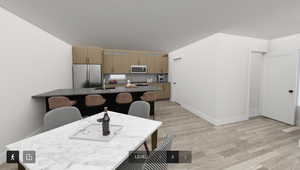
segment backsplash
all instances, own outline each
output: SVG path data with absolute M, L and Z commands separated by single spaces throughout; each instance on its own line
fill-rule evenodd
M 120 84 L 127 83 L 127 80 L 130 80 L 132 82 L 147 82 L 147 80 L 152 82 L 156 82 L 158 81 L 157 79 L 157 75 L 159 74 L 143 74 L 141 73 L 137 74 L 133 74 L 127 73 L 129 74 L 124 74 L 126 75 L 126 79 L 124 80 L 117 80 L 119 85 Z M 108 82 L 110 79 L 110 75 L 113 75 L 111 74 L 105 74 L 104 77 Z

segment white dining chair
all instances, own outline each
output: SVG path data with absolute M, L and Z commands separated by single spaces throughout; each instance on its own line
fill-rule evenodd
M 131 104 L 129 109 L 128 114 L 129 115 L 135 116 L 148 119 L 150 118 L 150 104 L 148 102 L 142 101 L 136 101 Z M 145 148 L 147 153 L 149 154 L 149 149 L 146 142 L 143 143 L 145 144 L 143 144 Z
M 166 170 L 168 169 L 167 162 L 167 152 L 165 151 L 170 151 L 174 137 L 173 135 L 169 135 L 165 137 L 164 137 L 161 144 L 155 149 L 145 161 L 144 163 L 137 163 L 129 162 L 129 160 L 128 159 L 120 165 L 117 169 L 118 170 Z
M 46 131 L 59 127 L 72 122 L 82 119 L 82 117 L 80 111 L 75 107 L 59 107 L 61 108 L 54 109 L 50 111 L 45 114 L 43 122 L 43 126 L 42 130 L 43 132 Z

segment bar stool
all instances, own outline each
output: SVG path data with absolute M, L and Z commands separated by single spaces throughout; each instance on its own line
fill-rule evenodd
M 131 102 L 132 104 L 133 99 L 132 95 L 129 93 L 119 93 L 116 97 L 116 102 L 115 111 L 118 112 L 126 114 L 128 114 L 128 112 Z
M 121 104 L 128 104 L 132 102 L 133 100 L 132 95 L 129 93 L 119 93 L 116 97 L 116 103 Z
M 106 98 L 105 100 L 102 95 L 94 94 L 96 95 L 89 95 L 85 96 L 85 103 L 87 107 L 91 107 L 100 106 L 102 105 L 106 102 Z
M 69 99 L 69 98 L 62 96 L 57 96 L 55 97 L 50 97 L 48 100 L 49 108 L 50 110 L 62 107 L 71 106 L 75 105 L 76 103 L 77 102 Z
M 151 102 L 156 101 L 157 97 L 157 93 L 155 92 L 146 92 L 142 95 L 144 96 L 141 96 L 141 99 L 144 101 Z
M 155 92 L 146 92 L 142 95 L 144 96 L 139 97 L 144 101 L 145 101 L 149 103 L 152 109 L 150 111 L 150 115 L 153 115 L 153 119 L 155 119 L 155 109 L 154 111 L 155 106 L 155 102 L 157 99 L 157 93 Z

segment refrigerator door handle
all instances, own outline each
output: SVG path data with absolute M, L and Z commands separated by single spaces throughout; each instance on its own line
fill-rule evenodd
M 93 86 L 100 86 L 101 84 L 101 65 L 89 65 L 89 83 Z
M 73 64 L 73 88 L 83 88 L 87 86 L 87 73 L 88 73 L 87 69 L 87 65 L 85 64 Z
M 88 88 L 90 85 L 90 73 L 91 75 L 90 71 L 90 67 L 89 58 L 85 59 L 87 60 L 87 68 L 88 74 L 87 74 Z
M 87 63 L 86 67 L 87 66 L 86 81 L 87 85 L 85 86 L 89 87 L 90 82 L 89 81 L 90 78 L 89 77 L 90 73 L 89 66 Z
M 72 85 L 74 89 L 75 87 L 75 74 L 74 72 L 75 68 L 74 70 L 74 65 L 72 65 Z

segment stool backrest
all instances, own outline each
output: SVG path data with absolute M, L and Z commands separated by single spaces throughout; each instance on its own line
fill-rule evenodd
M 128 104 L 132 102 L 133 100 L 132 95 L 129 93 L 119 93 L 116 98 L 116 103 L 121 104 Z
M 74 103 L 70 100 L 69 99 L 69 98 L 62 96 L 58 96 L 56 97 L 50 97 L 48 100 L 50 110 L 51 109 L 60 108 L 58 107 L 72 106 Z
M 150 116 L 150 104 L 148 102 L 142 101 L 137 101 L 133 102 L 130 106 L 128 113 L 128 115 L 131 115 L 144 118 L 149 118 Z
M 54 109 L 46 113 L 46 114 L 44 117 L 43 131 L 47 131 L 64 125 L 78 120 L 82 119 L 82 117 L 80 111 L 75 107 L 62 107 L 60 108 Z
M 104 99 L 102 95 L 89 95 L 85 96 L 85 102 L 86 106 L 91 107 L 95 106 L 99 106 L 103 105 L 106 101 L 106 99 Z
M 145 92 L 143 95 L 142 97 L 141 95 L 141 99 L 145 101 L 156 101 L 157 97 L 157 93 L 155 92 Z

